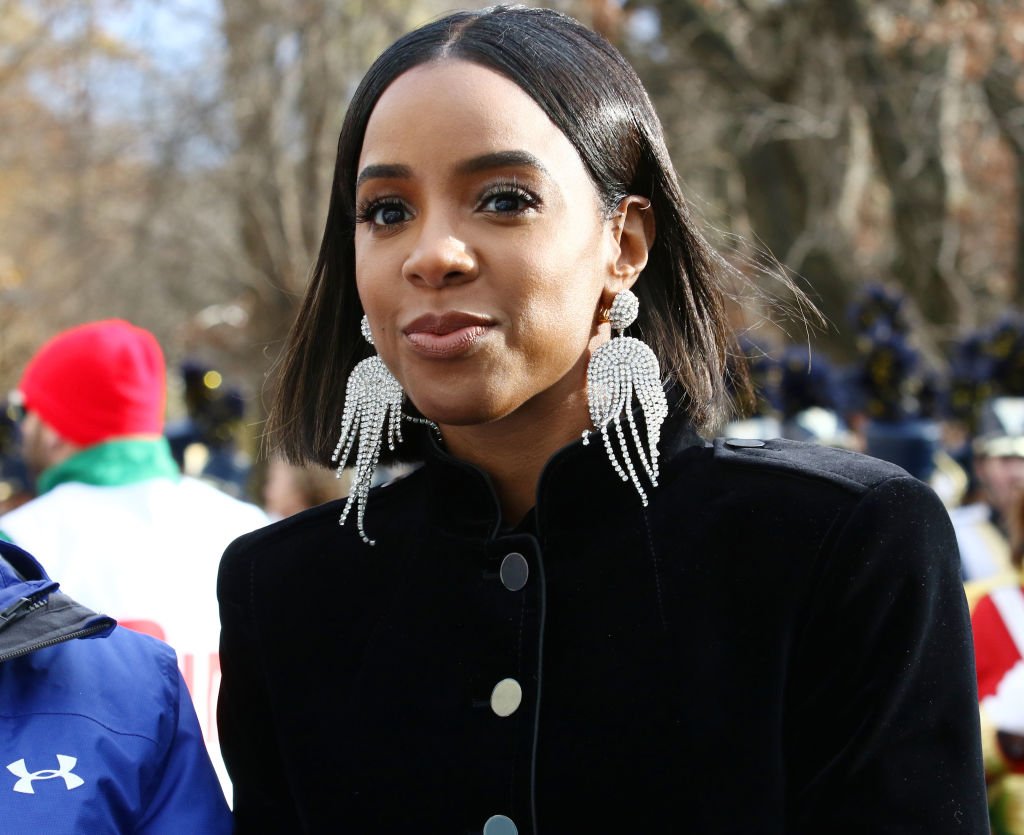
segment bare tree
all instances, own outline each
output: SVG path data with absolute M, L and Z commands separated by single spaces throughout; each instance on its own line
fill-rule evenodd
M 379 0 L 375 3 L 305 0 L 297 4 L 280 0 L 222 0 L 224 39 L 227 53 L 224 96 L 230 107 L 236 142 L 223 184 L 234 200 L 241 260 L 236 268 L 250 289 L 251 320 L 245 336 L 250 343 L 268 346 L 268 359 L 272 359 L 291 322 L 319 244 L 331 181 L 336 143 L 347 100 L 375 56 L 402 33 L 444 10 L 438 0 Z
M 1014 4 L 971 2 L 942 3 L 799 0 L 658 0 L 626 4 L 630 15 L 614 34 L 634 58 L 664 118 L 680 171 L 702 196 L 714 222 L 763 246 L 806 279 L 828 316 L 839 324 L 850 296 L 865 279 L 882 278 L 902 285 L 916 302 L 936 342 L 986 317 L 1019 294 L 1006 274 L 1013 270 L 1002 244 L 987 231 L 993 209 L 1005 215 L 1005 195 L 992 193 L 991 168 L 1006 167 L 1009 157 L 996 149 L 994 161 L 979 164 L 978 149 L 991 150 L 995 120 L 1012 145 L 1021 63 L 1004 57 L 991 62 L 991 72 L 979 72 L 994 32 L 1020 23 Z M 1018 211 L 1013 230 L 1015 257 L 1020 262 L 1021 222 Z M 851 346 L 840 334 L 825 338 L 840 350 Z M 630 23 L 653 18 L 638 39 Z M 1021 169 L 1019 156 L 1009 166 L 1015 184 Z M 984 107 L 983 84 L 991 106 Z
M 225 0 L 214 6 L 159 0 L 150 9 L 206 35 L 189 48 L 190 62 L 168 61 L 159 38 L 145 44 L 116 35 L 108 23 L 123 5 L 111 0 L 0 0 L 0 117 L 19 128 L 0 137 L 0 389 L 11 385 L 31 349 L 60 326 L 116 314 L 153 328 L 173 360 L 199 352 L 258 394 L 292 318 L 321 235 L 337 137 L 348 98 L 373 58 L 397 35 L 445 10 L 443 1 Z M 1003 0 L 645 0 L 549 0 L 607 34 L 627 52 L 652 94 L 688 195 L 741 264 L 765 248 L 805 279 L 828 316 L 840 326 L 851 294 L 869 277 L 897 281 L 915 298 L 934 346 L 1024 297 L 1024 8 Z M 837 353 L 850 352 L 850 340 L 838 331 L 823 338 Z

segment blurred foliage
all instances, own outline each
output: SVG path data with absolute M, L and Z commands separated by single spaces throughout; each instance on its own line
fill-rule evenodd
M 29 352 L 56 330 L 82 320 L 119 314 L 155 330 L 173 361 L 198 354 L 247 386 L 257 418 L 264 381 L 293 315 L 321 234 L 337 136 L 347 97 L 375 55 L 401 32 L 450 8 L 438 0 L 0 0 L 0 122 L 18 127 L 0 135 L 0 391 L 12 386 Z M 855 333 L 845 328 L 844 311 L 865 281 L 880 279 L 905 290 L 910 321 L 930 365 L 937 366 L 958 338 L 1024 301 L 1024 12 L 1019 2 L 911 0 L 566 0 L 552 4 L 602 31 L 633 60 L 661 115 L 683 186 L 725 252 L 741 266 L 762 261 L 767 250 L 799 277 L 834 325 L 817 340 L 840 358 L 855 354 Z M 736 318 L 763 339 L 778 341 L 754 300 Z M 167 44 L 183 40 L 180 31 L 197 33 L 171 61 Z M 145 39 L 123 21 L 156 20 Z

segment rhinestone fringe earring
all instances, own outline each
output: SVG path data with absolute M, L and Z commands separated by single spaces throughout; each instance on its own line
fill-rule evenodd
M 357 527 L 362 540 L 371 546 L 375 544 L 365 533 L 364 522 L 367 498 L 379 458 L 386 433 L 388 448 L 393 451 L 402 440 L 401 425 L 404 393 L 398 380 L 393 376 L 379 356 L 375 355 L 357 363 L 347 382 L 344 408 L 339 439 L 332 458 L 340 478 L 355 445 L 356 453 L 351 491 L 339 519 L 339 525 L 344 525 L 354 502 L 357 508 Z M 362 336 L 373 346 L 373 341 L 367 317 L 363 316 L 361 323 Z
M 614 297 L 608 316 L 612 329 L 619 334 L 594 352 L 589 362 L 587 374 L 589 412 L 595 430 L 600 430 L 610 462 L 623 482 L 632 482 L 646 508 L 648 500 L 632 458 L 623 427 L 623 412 L 629 426 L 633 444 L 651 485 L 656 487 L 658 482 L 658 448 L 661 426 L 668 414 L 667 400 L 661 383 L 659 363 L 653 351 L 639 339 L 623 336 L 623 331 L 637 319 L 640 300 L 629 290 L 623 290 Z M 633 413 L 632 402 L 634 395 L 639 402 L 644 417 L 648 450 L 644 448 Z M 610 438 L 609 425 L 614 423 L 621 463 Z M 583 444 L 589 444 L 589 432 L 583 432 Z

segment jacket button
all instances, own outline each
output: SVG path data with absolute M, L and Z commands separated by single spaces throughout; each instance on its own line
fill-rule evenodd
M 506 678 L 497 683 L 492 691 L 490 699 L 490 704 L 493 711 L 498 717 L 507 717 L 513 714 L 521 704 L 522 698 L 522 689 L 519 683 L 511 678 Z
M 529 564 L 523 555 L 515 551 L 505 556 L 500 566 L 499 573 L 501 581 L 508 591 L 519 591 L 526 585 L 529 573 Z
M 518 829 L 512 820 L 506 816 L 502 815 L 494 815 L 487 820 L 483 829 L 483 835 L 518 835 Z
M 726 446 L 733 448 L 760 448 L 766 446 L 766 441 L 754 439 L 730 438 L 725 441 Z

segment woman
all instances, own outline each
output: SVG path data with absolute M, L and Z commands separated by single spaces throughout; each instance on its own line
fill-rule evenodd
M 655 114 L 637 77 L 614 48 L 567 17 L 537 9 L 500 8 L 452 15 L 401 38 L 368 71 L 345 116 L 322 252 L 291 338 L 272 428 L 292 459 L 357 460 L 352 497 L 241 538 L 228 550 L 221 567 L 222 642 L 221 739 L 234 784 L 238 832 L 621 833 L 984 831 L 985 810 L 968 626 L 948 519 L 932 492 L 896 468 L 856 455 L 781 442 L 704 442 L 698 437 L 725 414 L 728 345 L 717 261 L 687 216 Z M 423 468 L 366 496 L 377 454 L 422 459 Z

